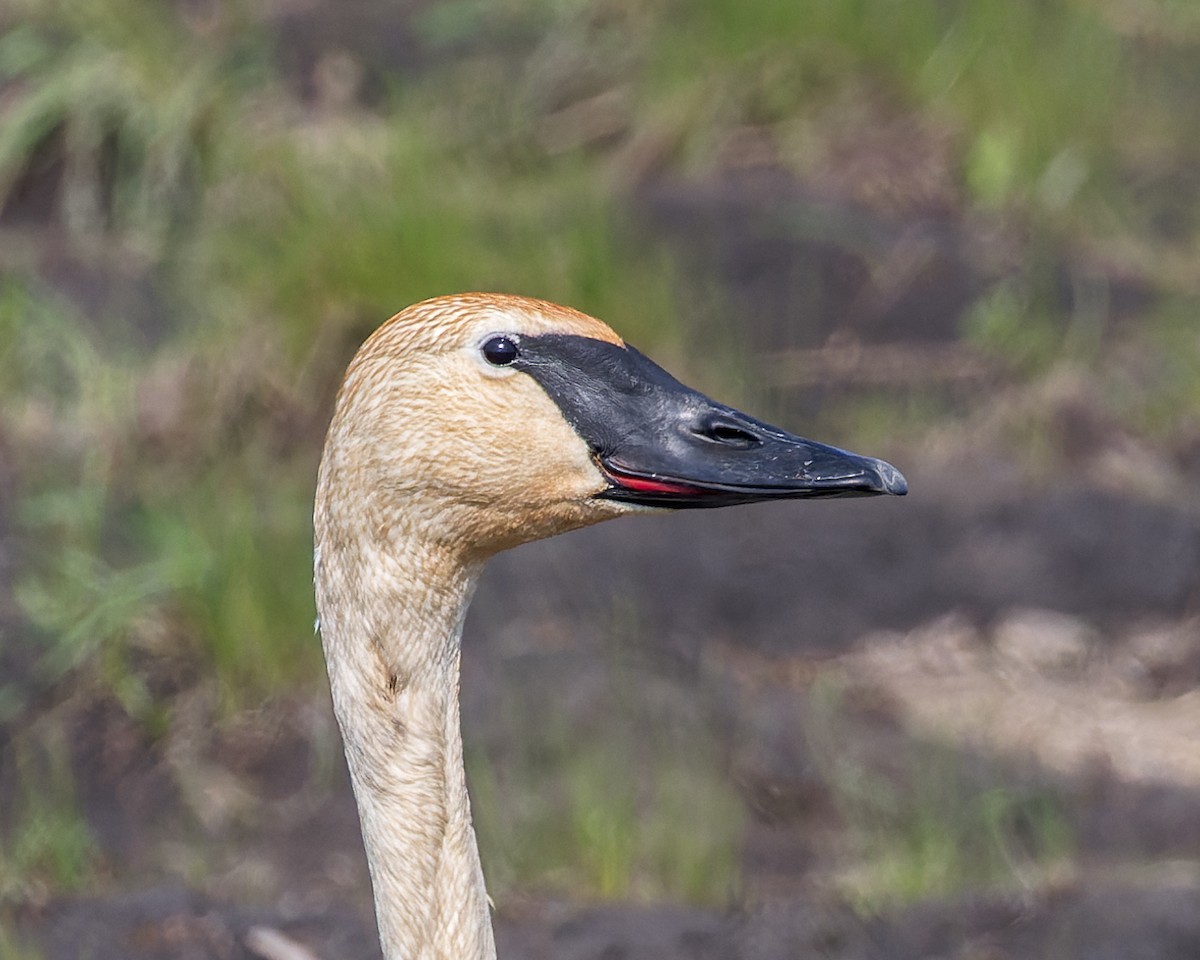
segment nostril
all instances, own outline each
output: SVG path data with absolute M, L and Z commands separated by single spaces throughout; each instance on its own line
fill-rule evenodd
M 723 442 L 730 443 L 738 442 L 747 443 L 755 443 L 760 442 L 758 438 L 743 429 L 733 426 L 721 425 L 713 428 L 712 433 L 713 437 Z
M 758 435 L 735 421 L 718 417 L 707 420 L 695 429 L 696 434 L 708 440 L 730 446 L 745 448 L 759 445 L 763 442 Z

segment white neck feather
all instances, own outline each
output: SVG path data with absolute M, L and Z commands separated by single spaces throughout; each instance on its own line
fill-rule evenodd
M 372 880 L 381 943 L 386 960 L 494 960 L 495 950 L 487 899 L 470 812 L 463 765 L 458 695 L 460 641 L 463 619 L 479 573 L 410 541 L 362 544 L 335 537 L 319 545 L 316 566 L 317 603 L 335 710 L 342 732 Z

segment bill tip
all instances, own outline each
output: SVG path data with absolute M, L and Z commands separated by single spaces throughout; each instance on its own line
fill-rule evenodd
M 879 474 L 884 492 L 892 495 L 903 496 L 907 494 L 908 490 L 907 480 L 901 472 L 891 465 L 883 461 L 879 461 Z

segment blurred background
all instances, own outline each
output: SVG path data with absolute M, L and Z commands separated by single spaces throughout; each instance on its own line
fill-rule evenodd
M 463 692 L 469 775 L 502 956 L 540 958 L 1193 958 L 1200 952 L 1200 6 L 1190 0 L 148 0 L 5 0 L 0 7 L 0 960 L 277 957 L 262 932 L 278 931 L 323 959 L 377 957 L 365 868 L 313 624 L 310 511 L 317 457 L 341 371 L 368 331 L 413 300 L 461 290 L 503 290 L 554 299 L 599 316 L 694 386 L 803 434 L 892 460 L 910 477 L 907 500 L 788 504 L 615 523 L 515 551 L 489 568 L 466 628 Z

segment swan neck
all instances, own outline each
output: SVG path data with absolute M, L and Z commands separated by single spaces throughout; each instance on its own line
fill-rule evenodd
M 488 905 L 466 789 L 459 714 L 459 646 L 464 617 L 479 572 L 414 541 L 342 545 L 331 552 L 318 529 L 316 573 L 318 608 L 334 707 L 342 733 L 370 871 L 383 954 L 386 960 L 493 960 L 495 952 Z

